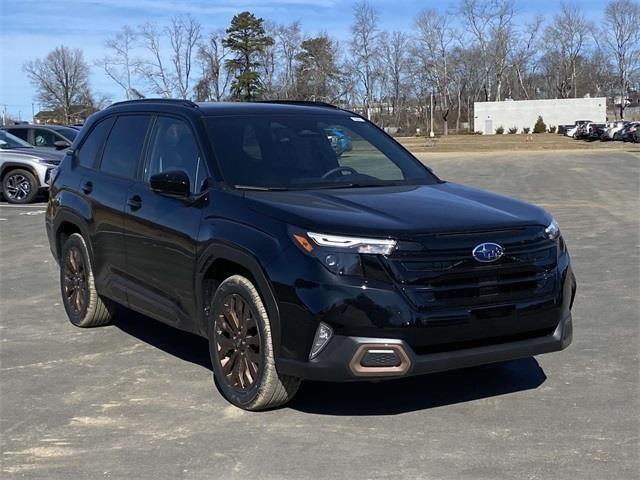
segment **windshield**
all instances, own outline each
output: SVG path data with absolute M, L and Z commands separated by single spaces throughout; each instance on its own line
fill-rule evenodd
M 0 149 L 5 149 L 28 148 L 33 148 L 30 144 L 23 140 L 3 130 L 0 130 Z
M 76 137 L 79 132 L 78 130 L 72 128 L 66 127 L 59 127 L 55 129 L 55 130 L 61 134 L 69 140 L 73 141 Z
M 226 181 L 235 187 L 270 189 L 338 188 L 386 185 L 428 184 L 437 183 L 437 179 L 419 162 L 371 124 L 358 117 L 343 115 L 261 115 L 212 117 L 207 119 L 209 131 L 212 138 L 216 156 Z

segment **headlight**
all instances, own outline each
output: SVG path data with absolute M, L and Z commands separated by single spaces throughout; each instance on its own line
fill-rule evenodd
M 375 254 L 388 255 L 392 253 L 397 242 L 390 239 L 378 239 L 344 236 L 306 232 L 293 228 L 291 232 L 294 242 L 299 248 L 306 253 L 317 258 L 328 270 L 337 275 L 363 275 L 360 254 Z
M 364 254 L 377 254 L 388 255 L 392 253 L 397 241 L 389 239 L 377 239 L 331 235 L 308 232 L 307 235 L 319 246 L 347 249 L 351 249 Z
M 555 219 L 552 219 L 551 223 L 545 229 L 545 234 L 549 240 L 556 240 L 560 235 L 560 228 L 558 224 Z

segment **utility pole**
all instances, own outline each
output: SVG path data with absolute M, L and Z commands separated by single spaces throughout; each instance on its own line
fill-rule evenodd
M 430 101 L 430 131 L 429 135 L 432 139 L 434 137 L 433 122 L 433 116 L 434 102 L 433 91 L 431 92 Z
M 32 109 L 32 119 L 31 123 L 34 124 L 35 122 L 35 109 L 34 102 L 31 103 Z
M 7 105 L 5 104 L 3 104 L 2 119 L 2 125 L 5 126 L 6 124 L 7 109 Z

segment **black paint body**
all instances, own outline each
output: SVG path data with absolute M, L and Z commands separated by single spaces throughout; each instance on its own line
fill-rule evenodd
M 219 170 L 205 123 L 206 117 L 222 115 L 318 114 L 326 110 L 322 107 L 266 104 L 199 104 L 148 101 L 126 103 L 105 109 L 91 117 L 67 154 L 52 185 L 45 223 L 53 254 L 58 258 L 65 232 L 78 231 L 88 240 L 98 292 L 126 306 L 175 327 L 206 336 L 209 300 L 215 287 L 216 269 L 236 268 L 255 282 L 264 301 L 272 323 L 277 366 L 282 372 L 309 378 L 332 380 L 356 380 L 346 367 L 359 339 L 385 339 L 403 343 L 412 359 L 411 375 L 559 350 L 571 343 L 571 308 L 576 286 L 564 240 L 547 240 L 543 231 L 553 218 L 542 209 L 511 198 L 447 182 L 430 185 L 287 191 L 243 191 L 226 184 Z M 96 123 L 108 117 L 133 114 L 177 116 L 187 121 L 197 139 L 210 176 L 205 191 L 184 197 L 162 195 L 143 182 L 140 168 L 136 179 L 123 179 L 77 163 L 74 154 Z M 390 256 L 360 255 L 363 276 L 337 276 L 293 243 L 290 227 L 322 233 L 398 239 L 398 247 Z M 471 256 L 472 249 L 481 242 L 497 242 L 505 248 L 505 256 L 491 265 L 478 263 Z M 334 327 L 334 338 L 316 359 L 307 359 L 320 320 Z M 331 114 L 355 115 L 331 108 Z

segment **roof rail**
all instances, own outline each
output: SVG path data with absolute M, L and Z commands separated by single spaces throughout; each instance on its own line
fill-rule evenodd
M 283 104 L 295 105 L 308 106 L 314 106 L 328 108 L 336 109 L 340 109 L 340 107 L 334 105 L 326 102 L 317 101 L 295 100 L 262 100 L 255 102 L 258 103 Z
M 164 98 L 144 98 L 142 99 L 138 99 L 121 101 L 112 103 L 109 107 L 124 105 L 132 104 L 145 103 L 160 103 L 179 104 L 190 107 L 194 108 L 198 108 L 198 105 L 196 103 L 189 100 L 180 99 Z

